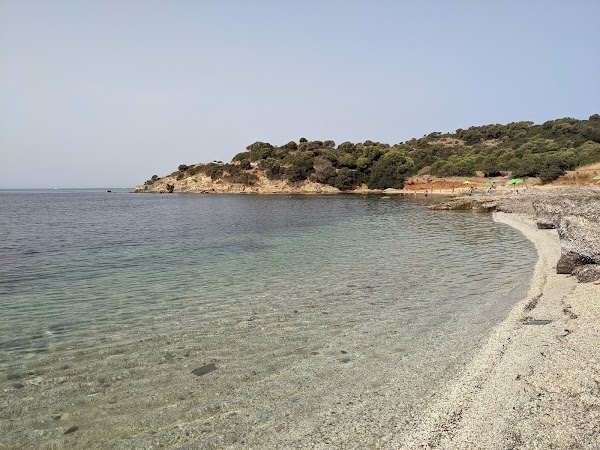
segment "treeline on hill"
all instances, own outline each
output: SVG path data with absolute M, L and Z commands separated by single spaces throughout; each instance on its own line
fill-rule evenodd
M 281 147 L 262 142 L 256 142 L 248 146 L 245 151 L 236 155 L 228 165 L 218 162 L 190 166 L 182 165 L 171 175 L 181 179 L 201 172 L 215 180 L 222 179 L 230 182 L 251 185 L 258 180 L 256 170 L 262 171 L 268 179 L 295 182 L 308 179 L 347 191 L 365 183 L 370 189 L 402 188 L 406 178 L 416 174 L 429 174 L 441 177 L 454 176 L 473 176 L 479 171 L 489 178 L 510 172 L 514 177 L 539 177 L 545 182 L 551 181 L 576 167 L 600 161 L 600 115 L 594 114 L 587 120 L 564 118 L 535 125 L 531 122 L 516 122 L 505 125 L 496 124 L 459 129 L 454 133 L 434 132 L 422 138 L 392 145 L 367 140 L 362 143 L 343 142 L 337 146 L 332 140 L 312 141 L 302 138 L 297 142 L 291 141 Z M 152 184 L 159 178 L 155 176 L 145 184 Z

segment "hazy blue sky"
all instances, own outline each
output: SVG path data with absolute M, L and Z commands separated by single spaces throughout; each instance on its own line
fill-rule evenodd
M 449 131 L 473 125 L 529 120 L 537 123 L 566 116 L 584 119 L 600 111 L 600 1 L 594 0 L 351 1 L 276 1 L 0 0 L 0 188 L 45 187 L 131 187 L 154 175 L 170 174 L 179 164 L 228 160 L 256 140 L 280 144 L 301 138 L 396 143 L 434 131 Z

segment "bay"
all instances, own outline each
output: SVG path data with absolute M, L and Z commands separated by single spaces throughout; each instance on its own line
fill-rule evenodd
M 435 393 L 451 380 L 493 326 L 500 321 L 526 288 L 537 255 L 531 243 L 515 229 L 493 222 L 491 215 L 430 211 L 413 199 L 349 195 L 321 196 L 133 195 L 124 190 L 40 191 L 0 191 L 0 370 L 7 375 L 0 377 L 0 443 L 12 448 L 55 444 L 67 448 L 180 448 L 291 448 L 384 446 L 391 437 L 415 423 Z M 75 425 L 77 431 L 62 434 Z

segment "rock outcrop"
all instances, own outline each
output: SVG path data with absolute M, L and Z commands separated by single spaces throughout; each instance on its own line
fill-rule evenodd
M 459 210 L 481 212 L 491 212 L 495 210 L 497 206 L 497 202 L 482 198 L 467 196 L 462 196 L 450 199 L 428 206 L 429 209 L 436 210 Z
M 232 183 L 222 179 L 214 179 L 201 173 L 180 179 L 174 176 L 169 176 L 158 179 L 150 184 L 136 186 L 135 193 L 183 193 L 240 194 L 263 194 L 267 193 L 306 194 L 340 193 L 339 189 L 331 186 L 306 180 L 298 182 L 290 182 L 286 180 L 270 180 L 257 171 L 258 180 L 250 184 Z

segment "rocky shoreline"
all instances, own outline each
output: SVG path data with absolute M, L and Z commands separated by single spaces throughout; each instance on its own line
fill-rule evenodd
M 508 212 L 516 211 L 526 214 L 535 220 L 538 229 L 556 229 L 560 240 L 561 256 L 557 264 L 557 274 L 572 274 L 581 282 L 591 282 L 600 280 L 600 189 L 591 187 L 569 187 L 556 189 L 523 197 L 525 200 L 505 199 L 499 203 L 497 210 Z
M 536 222 L 537 229 L 556 229 L 560 240 L 561 255 L 556 267 L 557 273 L 574 275 L 581 282 L 594 282 L 600 280 L 600 187 L 565 187 L 542 190 L 536 188 L 523 191 L 520 195 L 513 194 L 497 196 L 458 196 L 430 206 L 433 210 L 470 210 L 478 212 L 491 212 L 495 211 L 521 214 Z
M 597 345 L 600 340 L 600 314 L 599 287 L 589 283 L 579 283 L 575 278 L 555 273 L 555 265 L 560 256 L 557 229 L 538 229 L 535 221 L 523 214 L 495 212 L 495 219 L 519 230 L 534 243 L 539 256 L 527 296 L 519 301 L 504 321 L 490 333 L 489 337 L 458 379 L 433 395 L 428 411 L 410 433 L 398 437 L 392 448 L 413 449 L 421 448 L 458 449 L 595 449 L 600 448 L 600 367 Z

